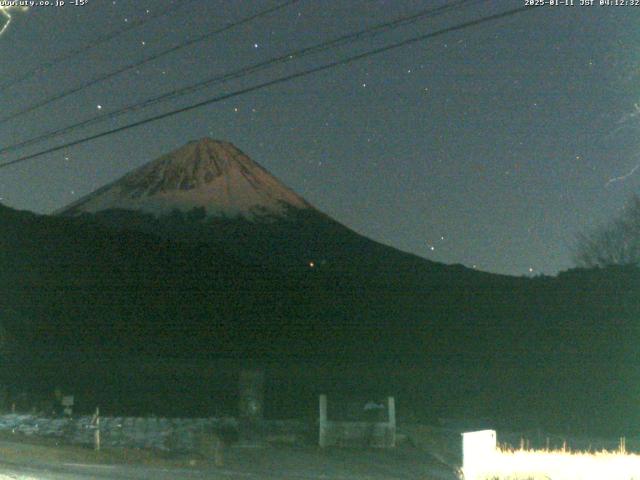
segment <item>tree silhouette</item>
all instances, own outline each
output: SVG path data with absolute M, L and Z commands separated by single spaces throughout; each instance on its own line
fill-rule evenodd
M 577 266 L 589 268 L 596 267 L 606 267 L 615 265 L 628 266 L 640 266 L 640 198 L 637 194 L 632 196 L 630 200 L 619 215 L 609 222 L 594 229 L 579 233 L 574 247 L 574 260 Z

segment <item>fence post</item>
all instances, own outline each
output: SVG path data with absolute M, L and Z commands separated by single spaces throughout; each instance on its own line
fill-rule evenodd
M 319 446 L 323 448 L 326 447 L 327 439 L 326 440 L 327 428 L 327 395 L 323 394 L 319 396 Z
M 254 445 L 262 443 L 264 440 L 263 406 L 264 400 L 264 384 L 265 378 L 264 371 L 260 368 L 251 369 L 247 368 L 240 371 L 238 384 L 239 390 L 239 416 L 240 426 L 239 433 L 241 442 Z
M 93 422 L 95 426 L 94 437 L 94 447 L 96 451 L 100 451 L 101 442 L 100 435 L 100 424 L 99 407 L 97 407 L 94 416 L 94 422 Z
M 391 395 L 388 399 L 388 427 L 390 431 L 390 447 L 396 447 L 396 426 L 395 403 L 395 398 Z

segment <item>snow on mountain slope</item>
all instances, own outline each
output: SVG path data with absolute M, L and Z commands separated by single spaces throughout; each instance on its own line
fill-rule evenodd
M 163 216 L 176 210 L 186 212 L 196 208 L 204 208 L 208 216 L 242 217 L 250 219 L 266 215 L 284 216 L 289 209 L 313 209 L 311 205 L 247 156 L 231 143 L 204 138 L 190 143 L 133 171 L 56 212 L 63 215 L 78 215 L 116 209 L 129 210 Z

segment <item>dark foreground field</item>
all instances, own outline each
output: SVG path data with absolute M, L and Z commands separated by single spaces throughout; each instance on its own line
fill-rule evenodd
M 116 479 L 267 479 L 321 479 L 325 480 L 404 479 L 456 479 L 455 471 L 423 449 L 407 444 L 393 450 L 319 448 L 310 446 L 267 445 L 260 447 L 231 446 L 226 450 L 224 466 L 216 467 L 210 460 L 193 456 L 175 457 L 139 450 L 105 450 L 98 452 L 82 448 L 57 446 L 53 443 L 5 436 L 0 442 L 0 480 L 7 478 L 27 480 L 36 479 L 51 479 L 76 480 L 93 478 Z

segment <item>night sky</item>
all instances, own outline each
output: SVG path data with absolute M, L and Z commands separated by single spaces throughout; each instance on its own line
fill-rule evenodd
M 576 232 L 610 219 L 640 187 L 640 38 L 640 6 L 547 6 L 451 33 L 125 131 L 0 170 L 0 202 L 11 207 L 47 214 L 158 156 L 201 136 L 230 141 L 325 213 L 368 237 L 436 261 L 462 264 L 486 271 L 521 275 L 554 274 L 571 266 L 570 246 Z M 42 108 L 0 124 L 0 148 L 214 76 L 446 2 L 402 0 L 303 1 L 85 89 Z M 281 3 L 277 1 L 196 0 L 166 16 L 155 18 L 93 49 L 0 90 L 0 118 L 149 55 Z M 0 37 L 0 85 L 41 65 L 172 5 L 168 0 L 89 0 L 85 6 L 35 7 L 26 12 L 11 11 L 12 22 Z M 77 131 L 0 157 L 0 163 L 153 115 L 374 48 L 523 5 L 524 0 L 479 2 L 314 56 L 306 57 Z

